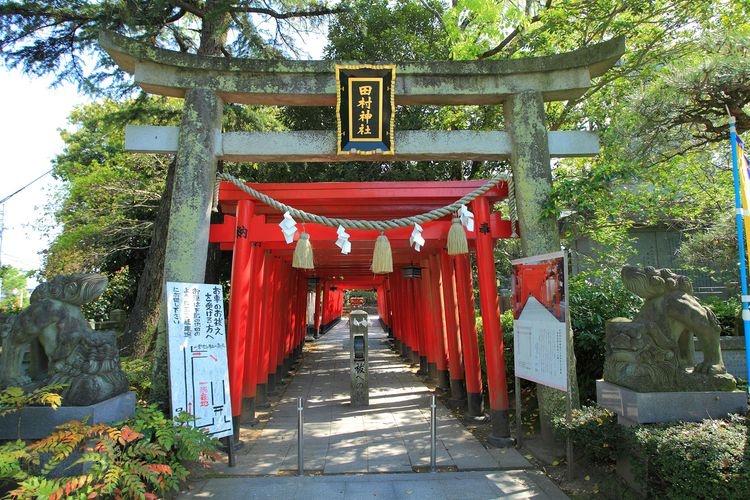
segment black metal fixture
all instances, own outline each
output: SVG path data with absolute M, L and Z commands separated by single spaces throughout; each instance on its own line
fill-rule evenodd
M 308 291 L 314 291 L 316 290 L 319 283 L 319 278 L 316 276 L 311 276 L 313 277 L 308 277 L 307 281 Z
M 421 279 L 422 275 L 422 268 L 418 266 L 413 265 L 406 266 L 402 268 L 402 277 L 410 279 Z

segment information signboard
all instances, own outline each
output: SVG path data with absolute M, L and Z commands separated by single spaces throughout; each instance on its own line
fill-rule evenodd
M 568 348 L 569 316 L 567 294 L 567 262 L 563 252 L 513 260 L 514 359 L 515 373 L 516 377 L 522 378 L 564 391 L 568 391 Z
M 167 282 L 167 312 L 169 355 L 170 398 L 173 416 L 185 411 L 194 416 L 193 425 L 218 438 L 233 435 L 232 418 L 228 371 L 222 289 L 220 285 Z

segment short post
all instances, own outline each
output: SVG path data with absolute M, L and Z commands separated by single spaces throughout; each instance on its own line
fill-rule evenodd
M 431 434 L 430 439 L 431 443 L 431 447 L 430 468 L 431 472 L 437 472 L 436 459 L 436 427 L 437 423 L 436 412 L 437 407 L 436 404 L 436 396 L 433 394 L 431 397 Z
M 304 465 L 303 432 L 304 423 L 303 410 L 304 410 L 303 399 L 302 397 L 298 397 L 298 403 L 297 407 L 298 415 L 298 476 L 304 476 Z
M 521 388 L 520 378 L 515 376 L 515 401 L 516 433 L 516 443 L 519 448 L 523 446 L 524 437 L 523 436 L 522 411 Z
M 350 359 L 351 381 L 351 391 L 350 400 L 352 406 L 369 406 L 368 348 L 368 315 L 366 311 L 358 310 L 350 312 Z

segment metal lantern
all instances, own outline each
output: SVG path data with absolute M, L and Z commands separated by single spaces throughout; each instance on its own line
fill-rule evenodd
M 402 277 L 409 279 L 421 279 L 422 275 L 422 269 L 418 266 L 410 265 L 402 268 Z

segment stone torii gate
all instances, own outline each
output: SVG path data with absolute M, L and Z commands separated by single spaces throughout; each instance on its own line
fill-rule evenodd
M 266 132 L 222 131 L 222 103 L 301 106 L 336 106 L 336 85 L 333 61 L 267 61 L 203 57 L 155 48 L 113 33 L 103 33 L 100 43 L 123 70 L 133 74 L 136 83 L 149 93 L 186 98 L 181 127 L 127 127 L 126 146 L 130 151 L 176 153 L 176 169 L 165 260 L 164 281 L 203 282 L 209 237 L 210 215 L 217 160 L 278 162 L 351 161 L 357 157 L 336 155 L 336 131 Z M 396 105 L 504 105 L 505 131 L 396 131 L 394 155 L 367 155 L 366 161 L 433 160 L 510 160 L 515 183 L 519 225 L 525 253 L 558 247 L 560 242 L 548 241 L 546 235 L 555 234 L 554 219 L 539 219 L 539 209 L 545 201 L 551 184 L 550 157 L 591 156 L 598 153 L 598 138 L 594 133 L 581 131 L 547 132 L 543 102 L 578 98 L 589 88 L 591 80 L 607 71 L 626 50 L 622 38 L 559 55 L 500 61 L 417 62 L 397 63 Z M 492 238 L 477 238 L 478 271 L 486 345 L 502 345 L 492 251 Z M 509 442 L 507 393 L 490 381 L 490 411 L 493 423 L 492 438 L 497 445 Z M 502 353 L 495 353 L 488 357 L 488 372 L 497 372 L 502 366 Z M 480 215 L 489 220 L 489 212 Z

